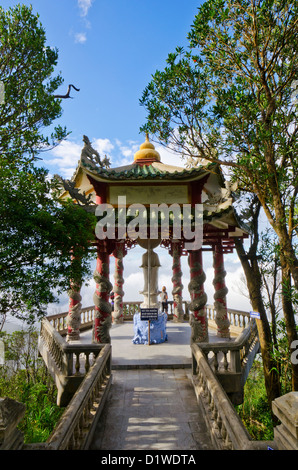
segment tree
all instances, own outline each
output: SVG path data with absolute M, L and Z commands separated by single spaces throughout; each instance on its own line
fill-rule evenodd
M 50 136 L 42 133 L 42 129 L 50 126 L 52 122 L 62 115 L 61 101 L 54 98 L 53 94 L 63 81 L 61 75 L 51 77 L 58 60 L 58 54 L 57 50 L 46 45 L 46 35 L 37 15 L 32 14 L 32 8 L 24 5 L 18 5 L 7 10 L 0 6 L 0 80 L 4 87 L 5 95 L 4 102 L 0 106 L 0 147 L 1 155 L 5 154 L 11 162 L 13 158 L 30 161 L 41 151 L 48 149 L 50 145 L 58 142 L 67 136 L 67 131 L 59 126 L 55 127 Z
M 60 293 L 69 289 L 71 279 L 75 279 L 82 283 L 85 276 L 89 275 L 90 242 L 93 238 L 94 228 L 93 215 L 86 213 L 83 209 L 68 202 L 61 204 L 55 200 L 52 191 L 52 184 L 47 178 L 47 171 L 43 169 L 38 169 L 31 163 L 21 169 L 10 164 L 9 168 L 0 166 L 0 191 L 2 203 L 0 209 L 1 226 L 0 237 L 0 283 L 1 287 L 0 306 L 2 315 L 9 312 L 19 318 L 34 321 L 35 317 L 44 315 L 48 303 L 55 301 Z M 76 252 L 76 258 L 71 260 L 72 252 Z
M 241 218 L 245 220 L 250 228 L 250 247 L 246 251 L 242 239 L 235 239 L 235 247 L 241 263 L 245 276 L 251 304 L 254 311 L 260 312 L 260 318 L 257 322 L 260 346 L 263 362 L 264 377 L 268 400 L 270 407 L 273 400 L 281 395 L 280 377 L 278 373 L 278 365 L 274 353 L 274 338 L 272 335 L 268 318 L 266 314 L 266 302 L 264 298 L 263 291 L 264 286 L 262 264 L 263 259 L 259 252 L 259 223 L 260 203 L 256 195 L 252 195 L 248 200 L 241 212 Z M 271 417 L 275 420 L 274 416 Z
M 0 170 L 0 218 L 1 222 L 0 239 L 0 314 L 5 317 L 7 312 L 30 322 L 45 314 L 47 304 L 56 300 L 59 293 L 69 288 L 71 279 L 81 283 L 89 273 L 89 260 L 90 242 L 93 238 L 94 228 L 94 216 L 71 202 L 60 202 L 55 194 L 56 183 L 50 180 L 47 170 L 36 166 L 36 160 L 41 151 L 49 148 L 67 135 L 66 130 L 59 127 L 55 128 L 50 137 L 43 134 L 44 128 L 49 127 L 62 111 L 59 101 L 52 96 L 53 92 L 62 81 L 62 77 L 50 78 L 57 61 L 57 52 L 46 46 L 45 32 L 29 7 L 17 6 L 5 12 L 0 6 L 0 77 L 5 86 L 5 101 L 0 107 L 0 147 L 1 151 Z
M 168 55 L 166 70 L 156 72 L 143 94 L 141 103 L 148 111 L 147 123 L 140 129 L 154 135 L 163 143 L 181 152 L 196 164 L 213 160 L 229 170 L 230 179 L 238 182 L 239 190 L 255 194 L 278 239 L 282 278 L 284 309 L 289 345 L 297 338 L 294 313 L 291 294 L 293 285 L 298 289 L 298 261 L 295 248 L 297 237 L 297 196 L 298 192 L 297 125 L 297 105 L 293 99 L 294 86 L 298 77 L 298 39 L 297 2 L 285 0 L 207 0 L 199 9 L 189 34 L 190 50 L 186 52 L 181 48 Z M 293 388 L 298 389 L 298 373 L 293 366 Z
M 278 236 L 285 258 L 284 262 L 291 272 L 296 287 L 298 287 L 298 260 L 293 247 L 292 239 L 297 228 L 297 204 L 298 178 L 296 153 L 297 149 L 297 104 L 292 102 L 293 84 L 298 79 L 297 24 L 297 3 L 277 0 L 218 0 L 205 2 L 200 9 L 189 36 L 192 52 L 185 53 L 182 48 L 177 48 L 176 53 L 168 55 L 168 66 L 164 72 L 157 72 L 143 94 L 141 102 L 149 111 L 147 124 L 141 129 L 157 135 L 159 139 L 193 157 L 215 162 L 232 167 L 241 186 L 257 194 L 267 218 Z

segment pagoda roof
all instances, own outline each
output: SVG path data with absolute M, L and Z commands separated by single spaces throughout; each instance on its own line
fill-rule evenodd
M 133 182 L 154 181 L 176 181 L 190 181 L 200 179 L 210 173 L 210 171 L 218 164 L 210 163 L 209 165 L 196 168 L 187 169 L 154 161 L 147 164 L 134 163 L 127 165 L 114 168 L 103 168 L 83 158 L 80 162 L 81 168 L 88 174 L 97 180 L 107 182 L 124 182 L 129 183 Z
M 187 168 L 161 163 L 159 154 L 148 139 L 140 146 L 140 150 L 135 153 L 134 160 L 132 164 L 110 168 L 110 163 L 107 158 L 101 159 L 97 151 L 91 145 L 88 137 L 84 136 L 84 145 L 76 171 L 71 179 L 71 184 L 75 186 L 79 192 L 86 194 L 94 193 L 92 180 L 108 184 L 125 184 L 160 183 L 184 183 L 198 181 L 207 176 L 209 177 L 204 184 L 205 197 L 203 201 L 204 209 L 204 222 L 211 225 L 219 230 L 230 230 L 233 226 L 235 231 L 234 236 L 240 236 L 249 232 L 248 228 L 240 221 L 235 212 L 232 202 L 232 188 L 228 189 L 219 165 L 213 162 L 193 168 Z M 69 197 L 67 188 L 61 197 Z
M 194 181 L 202 178 L 212 171 L 218 173 L 218 167 L 217 163 L 212 163 L 189 169 L 182 167 L 161 163 L 159 154 L 155 149 L 153 145 L 148 139 L 140 146 L 140 150 L 135 153 L 134 160 L 132 164 L 110 168 L 110 162 L 106 157 L 102 160 L 96 150 L 92 148 L 88 137 L 84 136 L 85 145 L 82 150 L 80 159 L 76 170 L 71 181 L 75 181 L 81 172 L 94 178 L 95 180 L 107 183 L 115 183 L 119 182 L 123 183 L 140 182 L 163 182 Z

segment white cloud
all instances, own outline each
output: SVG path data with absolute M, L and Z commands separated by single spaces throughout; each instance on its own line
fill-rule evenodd
M 130 141 L 129 143 L 128 141 L 128 145 L 123 145 L 120 143 L 119 147 L 121 152 L 124 157 L 128 158 L 128 157 L 130 158 L 130 162 L 132 163 L 134 156 L 134 155 L 139 148 L 139 144 L 137 144 L 134 142 Z
M 100 155 L 104 156 L 104 154 L 109 153 L 114 149 L 114 146 L 110 140 L 106 138 L 105 139 L 97 138 L 92 141 L 92 147 L 99 152 Z
M 63 140 L 60 144 L 51 151 L 51 155 L 55 156 L 46 162 L 49 164 L 57 167 L 57 172 L 62 176 L 66 178 L 71 178 L 77 166 L 81 154 L 82 144 L 80 144 L 66 140 Z
M 185 167 L 184 162 L 179 154 L 168 149 L 162 146 L 155 146 L 156 151 L 158 151 L 160 155 L 160 159 L 162 163 L 174 166 L 183 167 Z
M 79 43 L 82 44 L 86 42 L 87 40 L 87 38 L 86 33 L 76 33 L 75 36 L 75 43 Z
M 55 171 L 51 170 L 51 173 L 59 173 L 63 177 L 68 179 L 72 177 L 73 174 L 77 167 L 78 163 L 80 159 L 82 149 L 84 145 L 83 142 L 79 143 L 68 140 L 63 140 L 60 144 L 51 151 L 50 155 L 54 157 L 47 160 L 47 164 L 57 167 Z M 105 139 L 97 138 L 92 141 L 91 144 L 94 149 L 98 151 L 101 157 L 104 157 L 105 154 L 109 154 L 114 149 L 114 145 L 112 143 L 109 139 Z
M 81 16 L 85 17 L 86 16 L 87 16 L 89 9 L 91 6 L 93 2 L 93 0 L 78 0 L 78 6 L 81 12 Z

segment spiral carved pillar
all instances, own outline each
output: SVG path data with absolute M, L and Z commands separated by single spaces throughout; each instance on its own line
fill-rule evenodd
M 81 313 L 82 303 L 81 305 L 80 285 L 72 283 L 70 289 L 68 293 L 69 297 L 69 312 L 67 318 L 67 336 L 66 340 L 68 341 L 79 340 L 80 338 Z
M 123 300 L 124 292 L 122 288 L 124 283 L 123 272 L 123 258 L 125 255 L 125 247 L 124 243 L 116 243 L 116 247 L 113 253 L 115 260 L 114 286 L 114 306 L 113 319 L 113 323 L 117 324 L 119 323 L 123 323 Z
M 208 342 L 208 320 L 205 307 L 207 300 L 207 296 L 204 290 L 204 284 L 206 277 L 202 267 L 202 250 L 189 251 L 188 261 L 190 269 L 190 282 L 188 286 L 191 299 L 189 310 L 193 312 L 190 322 L 192 330 L 191 335 L 191 342 Z
M 111 314 L 112 308 L 109 301 L 110 293 L 113 287 L 109 279 L 109 253 L 105 243 L 98 243 L 97 250 L 97 259 L 96 268 L 94 272 L 94 277 L 96 284 L 96 290 L 93 297 L 95 307 L 93 341 L 96 343 L 110 343 L 111 341 L 109 332 L 111 325 Z
M 229 328 L 230 324 L 227 313 L 227 306 L 226 297 L 228 290 L 225 284 L 225 280 L 226 272 L 224 269 L 224 260 L 223 253 L 221 245 L 215 245 L 213 252 L 213 259 L 214 277 L 213 284 L 215 289 L 214 300 L 214 305 L 216 313 L 215 321 L 217 325 L 217 336 L 226 338 L 230 338 L 230 333 Z
M 183 322 L 184 316 L 182 301 L 182 295 L 183 285 L 181 281 L 182 274 L 181 265 L 181 249 L 180 242 L 173 241 L 171 247 L 170 253 L 173 258 L 172 270 L 173 274 L 172 278 L 173 288 L 172 292 L 174 304 L 173 319 L 174 322 Z

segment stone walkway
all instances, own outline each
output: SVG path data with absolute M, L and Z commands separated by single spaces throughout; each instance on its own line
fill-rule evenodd
M 185 369 L 124 369 L 113 371 L 113 383 L 108 401 L 96 429 L 90 450 L 168 450 L 172 451 L 183 450 L 211 450 L 212 446 L 202 415 L 197 403 L 190 377 L 190 370 Z
M 192 385 L 191 376 L 190 327 L 188 323 L 178 323 L 169 322 L 167 327 L 168 341 L 160 344 L 148 345 L 137 345 L 132 343 L 133 333 L 133 325 L 128 323 L 121 325 L 113 325 L 111 329 L 112 363 L 113 382 L 108 400 L 96 429 L 90 450 L 168 450 L 172 451 L 185 450 L 211 450 L 212 446 Z

